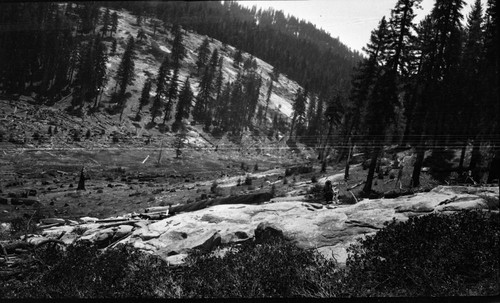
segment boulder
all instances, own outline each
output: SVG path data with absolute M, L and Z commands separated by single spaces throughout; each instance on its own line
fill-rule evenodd
M 260 222 L 256 229 L 254 233 L 256 242 L 261 243 L 270 240 L 279 238 L 282 239 L 284 238 L 283 231 L 279 228 L 273 224 L 266 222 Z
M 27 239 L 27 241 L 28 243 L 36 246 L 37 245 L 49 239 L 49 238 L 41 236 L 35 236 Z
M 112 229 L 116 230 L 115 231 L 113 238 L 116 239 L 122 238 L 126 236 L 132 232 L 134 228 L 135 227 L 128 225 L 121 225 Z
M 138 233 L 137 236 L 138 237 L 142 240 L 145 241 L 156 238 L 157 238 L 161 235 L 157 232 L 155 231 L 143 231 L 145 232 Z
M 189 255 L 185 253 L 181 254 L 178 254 L 170 256 L 167 257 L 166 260 L 168 263 L 168 264 L 173 266 L 180 265 L 184 263 L 186 258 Z
M 217 232 L 213 234 L 214 235 L 205 241 L 205 242 L 198 246 L 194 247 L 194 249 L 198 249 L 207 252 L 214 250 L 216 247 L 220 246 L 222 240 L 221 235 Z

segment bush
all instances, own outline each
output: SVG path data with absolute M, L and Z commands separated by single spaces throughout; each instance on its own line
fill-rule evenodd
M 247 175 L 245 179 L 245 183 L 243 184 L 248 185 L 252 185 L 252 177 L 251 179 L 250 175 Z
M 218 185 L 216 181 L 213 181 L 213 182 L 210 189 L 211 193 L 214 193 L 215 195 L 216 191 Z
M 242 297 L 251 298 L 274 297 L 284 297 L 299 296 L 299 290 L 306 288 L 303 276 L 309 267 L 317 267 L 317 261 L 322 257 L 312 251 L 300 249 L 293 244 L 281 239 L 274 239 L 260 244 L 249 242 L 245 243 L 238 247 L 232 248 L 222 257 L 207 253 L 194 253 L 187 259 L 189 266 L 182 272 L 183 290 L 187 297 L 206 298 L 219 297 Z
M 51 259 L 50 268 L 43 272 L 39 272 L 37 277 L 31 277 L 30 281 L 21 284 L 11 281 L 4 285 L 2 291 L 5 297 L 18 298 L 34 297 L 39 298 L 61 298 L 65 297 L 88 298 L 156 297 L 180 297 L 179 288 L 173 281 L 172 274 L 166 262 L 158 257 L 141 252 L 133 248 L 122 245 L 116 248 L 106 250 L 101 252 L 97 247 L 84 242 L 80 242 L 74 245 L 69 246 L 66 252 L 58 252 L 49 246 L 39 256 L 43 262 Z
M 273 197 L 276 197 L 276 193 L 277 193 L 275 184 L 272 184 L 270 192 Z
M 497 294 L 499 290 L 498 272 L 499 268 L 498 255 L 500 255 L 500 225 L 498 214 L 476 211 L 469 211 L 450 215 L 439 215 L 435 214 L 419 217 L 413 217 L 405 222 L 390 222 L 373 236 L 369 236 L 349 248 L 351 254 L 347 261 L 349 276 L 345 283 L 351 286 L 349 292 L 365 296 L 428 296 L 481 295 Z
M 311 182 L 313 183 L 317 183 L 318 181 L 317 177 L 316 176 L 312 176 L 311 178 Z
M 43 217 L 40 211 L 37 209 L 33 215 L 24 214 L 23 216 L 18 216 L 12 219 L 10 223 L 10 232 L 12 237 L 17 238 L 22 235 L 27 234 L 32 234 L 37 233 L 39 229 L 36 223 Z
M 425 159 L 423 165 L 431 167 L 429 172 L 434 179 L 442 183 L 449 179 L 452 171 L 453 165 L 452 161 L 454 157 L 454 150 L 446 150 L 443 148 L 434 149 L 431 155 Z
M 321 185 L 317 183 L 314 186 L 309 189 L 307 193 L 311 196 L 310 197 L 308 200 L 308 201 L 315 202 L 323 202 L 325 201 L 324 192 L 324 187 Z

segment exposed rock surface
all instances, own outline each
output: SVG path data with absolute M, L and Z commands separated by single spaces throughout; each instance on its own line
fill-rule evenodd
M 314 248 L 327 257 L 333 257 L 343 264 L 347 257 L 346 249 L 358 237 L 372 234 L 384 226 L 384 222 L 392 220 L 404 221 L 413 216 L 418 216 L 436 212 L 450 213 L 468 209 L 498 209 L 498 187 L 481 187 L 439 186 L 427 193 L 422 193 L 390 199 L 365 200 L 353 205 L 343 205 L 324 207 L 311 207 L 310 203 L 293 200 L 274 200 L 268 203 L 258 205 L 250 204 L 222 204 L 190 212 L 184 212 L 159 221 L 139 220 L 121 221 L 110 223 L 83 223 L 78 226 L 57 226 L 46 229 L 43 236 L 50 238 L 59 237 L 65 232 L 61 240 L 66 243 L 79 239 L 85 239 L 99 243 L 104 246 L 125 243 L 161 256 L 175 264 L 181 263 L 190 250 L 198 248 L 210 251 L 223 243 L 244 241 L 254 237 L 261 240 L 271 236 L 281 235 L 304 248 Z M 74 235 L 77 229 L 85 231 L 79 236 Z M 82 221 L 93 222 L 87 219 Z

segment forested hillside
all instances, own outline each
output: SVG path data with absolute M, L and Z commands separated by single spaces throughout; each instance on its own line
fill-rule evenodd
M 324 144 L 324 112 L 330 106 L 338 116 L 345 104 L 353 66 L 361 57 L 311 24 L 284 17 L 281 12 L 257 12 L 244 9 L 232 2 L 221 3 L 211 2 L 190 3 L 174 2 L 161 3 L 151 2 L 72 2 L 66 3 L 24 3 L 3 5 L 1 18 L 7 29 L 1 35 L 1 63 L 0 87 L 7 99 L 21 95 L 35 96 L 35 103 L 51 106 L 65 102 L 67 112 L 79 118 L 104 112 L 115 116 L 120 123 L 128 121 L 127 115 L 133 114 L 132 121 L 141 121 L 142 128 L 176 131 L 189 121 L 205 126 L 204 130 L 215 135 L 229 133 L 241 138 L 243 130 L 257 128 L 272 140 L 277 134 L 295 130 L 295 137 L 311 146 Z M 288 81 L 286 76 L 297 80 L 302 87 Z M 220 12 L 230 9 L 229 17 Z M 129 14 L 124 8 L 133 11 L 133 20 Z M 199 34 L 207 34 L 202 43 Z M 254 20 L 249 28 L 248 18 Z M 146 125 L 146 115 L 151 123 Z M 288 55 L 283 56 L 284 46 Z M 260 25 L 255 29 L 257 19 Z
M 233 1 L 220 2 L 216 1 L 182 2 L 172 1 L 168 2 L 111 2 L 112 7 L 125 7 L 140 17 L 147 17 L 153 15 L 166 22 L 177 24 L 234 46 L 266 61 L 310 91 L 323 95 L 331 94 L 335 92 L 346 93 L 350 85 L 349 81 L 353 65 L 361 59 L 361 54 L 352 51 L 337 39 L 333 38 L 323 30 L 319 30 L 312 24 L 292 16 L 285 16 L 283 11 L 247 9 Z

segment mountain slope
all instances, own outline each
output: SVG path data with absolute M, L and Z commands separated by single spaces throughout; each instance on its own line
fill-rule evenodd
M 72 95 L 66 95 L 52 106 L 38 105 L 38 95 L 34 93 L 29 96 L 22 96 L 14 103 L 3 97 L 2 104 L 4 119 L 0 120 L 0 132 L 6 141 L 13 143 L 26 143 L 30 147 L 48 147 L 52 148 L 65 147 L 108 147 L 111 142 L 121 142 L 142 146 L 148 137 L 151 144 L 159 145 L 161 140 L 165 140 L 167 146 L 173 146 L 174 134 L 161 132 L 157 128 L 147 129 L 146 125 L 149 120 L 149 104 L 143 111 L 143 120 L 138 122 L 132 120 L 138 108 L 138 102 L 143 85 L 147 78 L 156 78 L 162 57 L 170 53 L 172 36 L 168 30 L 159 28 L 154 36 L 150 20 L 141 26 L 136 25 L 136 17 L 126 10 L 118 10 L 118 30 L 114 37 L 117 41 L 117 50 L 115 56 L 110 56 L 107 65 L 107 73 L 110 78 L 102 96 L 101 104 L 107 107 L 116 86 L 114 77 L 126 45 L 126 41 L 130 35 L 136 37 L 141 27 L 146 33 L 146 40 L 137 43 L 135 65 L 135 82 L 127 89 L 132 95 L 127 104 L 122 122 L 118 121 L 118 115 L 111 116 L 103 110 L 82 118 L 68 115 L 64 110 L 70 105 Z M 286 119 L 292 114 L 292 100 L 296 91 L 302 87 L 282 74 L 274 84 L 273 92 L 271 96 L 268 117 L 272 117 L 274 111 Z M 182 63 L 179 78 L 180 84 L 196 70 L 196 50 L 206 37 L 190 31 L 182 31 L 184 36 L 183 43 L 187 50 L 187 56 Z M 223 67 L 224 81 L 234 81 L 238 72 L 233 66 L 233 55 L 237 50 L 231 46 L 223 47 L 223 43 L 211 38 L 210 50 L 217 48 L 224 59 Z M 188 126 L 188 130 L 194 131 L 198 139 L 186 140 L 200 147 L 212 147 L 219 145 L 229 148 L 239 148 L 225 138 L 216 139 L 209 134 L 205 134 L 199 126 Z M 257 71 L 263 79 L 263 84 L 260 89 L 259 104 L 264 105 L 270 74 L 274 67 L 256 57 Z M 243 142 L 250 146 L 256 143 L 271 144 L 268 138 L 247 133 Z M 199 89 L 199 77 L 191 77 L 191 87 L 196 96 Z M 110 48 L 113 40 L 105 38 L 104 42 Z M 83 137 L 90 130 L 90 138 L 85 141 Z M 57 134 L 48 135 L 49 127 L 53 133 L 57 127 Z M 251 55 L 243 52 L 243 57 L 247 58 Z M 150 96 L 153 97 L 155 90 L 153 86 Z

